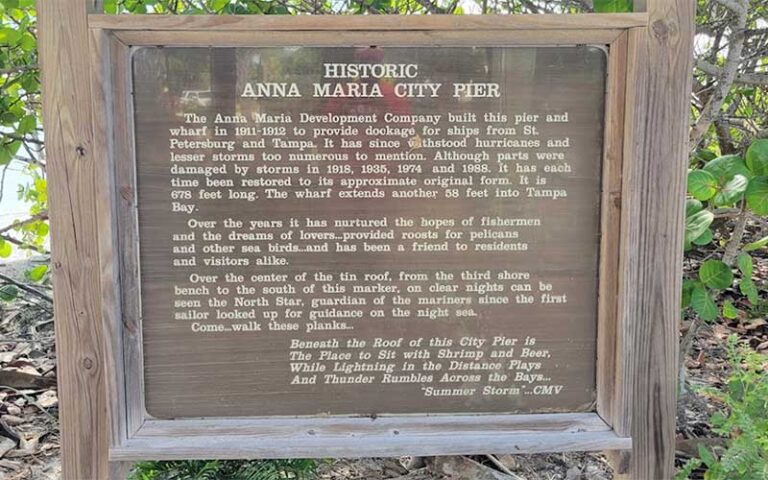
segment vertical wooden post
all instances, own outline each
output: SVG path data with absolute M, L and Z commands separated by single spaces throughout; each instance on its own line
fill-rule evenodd
M 674 472 L 674 458 L 677 348 L 680 307 L 685 186 L 686 178 L 689 99 L 691 83 L 693 24 L 695 4 L 692 0 L 649 0 L 648 5 L 649 27 L 630 30 L 629 50 L 632 89 L 628 89 L 627 134 L 624 153 L 631 163 L 628 172 L 633 191 L 628 192 L 630 214 L 626 234 L 633 249 L 624 271 L 625 294 L 623 309 L 628 338 L 634 339 L 633 345 L 628 345 L 624 369 L 632 375 L 631 389 L 623 395 L 631 420 L 633 451 L 630 461 L 631 477 L 638 480 L 671 479 Z
M 63 473 L 64 480 L 108 479 L 108 431 L 100 293 L 100 283 L 96 196 L 98 179 L 93 152 L 92 121 L 87 10 L 93 3 L 81 0 L 40 0 L 38 4 L 39 24 L 39 54 L 43 72 L 42 80 L 47 168 L 49 179 L 53 279 L 55 295 L 55 315 Z

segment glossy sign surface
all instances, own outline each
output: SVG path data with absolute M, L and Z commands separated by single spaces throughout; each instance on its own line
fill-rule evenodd
M 606 55 L 600 48 L 580 47 L 384 47 L 142 48 L 133 55 L 133 74 L 146 405 L 149 414 L 159 418 L 239 416 L 348 415 L 426 413 L 591 411 L 595 396 L 598 257 Z

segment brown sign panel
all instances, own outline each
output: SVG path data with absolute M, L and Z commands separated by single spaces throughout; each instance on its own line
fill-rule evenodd
M 598 260 L 606 54 L 599 47 L 396 47 L 142 48 L 133 53 L 133 70 L 146 411 L 157 418 L 500 412 L 594 411 L 595 391 Z

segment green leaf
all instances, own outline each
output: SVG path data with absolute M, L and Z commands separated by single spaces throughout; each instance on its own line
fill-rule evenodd
M 9 302 L 13 300 L 17 297 L 19 292 L 17 287 L 13 285 L 8 284 L 0 287 L 0 300 L 7 302 Z
M 15 132 L 19 135 L 25 135 L 34 131 L 36 127 L 36 120 L 35 116 L 31 115 L 27 115 L 21 119 Z
M 768 215 L 768 176 L 759 176 L 751 179 L 747 187 L 745 194 L 747 205 L 754 213 L 761 216 Z
M 6 165 L 10 162 L 14 155 L 9 147 L 10 146 L 0 144 L 0 166 Z
M 49 231 L 49 226 L 47 223 L 43 222 L 38 222 L 37 226 L 35 228 L 35 234 L 39 237 L 44 237 L 48 235 Z
M 18 151 L 22 145 L 22 143 L 20 140 L 16 140 L 5 145 L 9 152 L 11 156 L 15 155 Z
M 714 175 L 709 172 L 702 170 L 694 170 L 688 173 L 687 182 L 687 191 L 696 199 L 702 201 L 710 200 L 718 191 L 718 182 Z
M 612 13 L 633 12 L 633 0 L 595 0 L 593 4 L 594 11 L 598 13 Z
M 683 279 L 682 289 L 681 308 L 685 308 L 690 306 L 692 292 L 694 288 L 698 283 L 698 282 L 688 279 Z
M 12 252 L 12 247 L 10 243 L 2 239 L 0 239 L 0 258 L 6 258 L 10 256 Z
M 38 192 L 46 192 L 47 190 L 47 182 L 44 178 L 40 177 L 39 177 L 34 180 L 35 189 L 36 188 Z
M 34 52 L 37 46 L 37 42 L 34 36 L 33 36 L 28 32 L 24 32 L 21 36 L 18 44 L 23 50 L 27 52 Z
M 713 427 L 721 427 L 724 425 L 727 420 L 725 416 L 720 412 L 714 412 L 710 418 L 710 421 Z
M 741 280 L 739 285 L 739 289 L 742 294 L 745 295 L 752 304 L 757 304 L 759 299 L 757 288 L 751 278 L 745 278 Z
M 746 166 L 755 175 L 768 175 L 768 139 L 760 139 L 753 142 L 748 149 L 746 153 Z
M 17 123 L 20 119 L 13 111 L 8 110 L 0 112 L 0 124 L 7 126 L 12 126 Z
M 700 149 L 695 152 L 694 158 L 698 161 L 708 162 L 717 158 L 717 155 L 713 152 L 709 150 L 704 149 Z
M 767 236 L 754 242 L 749 243 L 743 246 L 742 250 L 746 252 L 757 250 L 764 247 L 768 244 L 768 236 Z
M 39 90 L 40 86 L 39 82 L 36 75 L 32 74 L 28 74 L 23 77 L 20 84 L 23 89 L 28 92 L 35 92 Z
M 104 10 L 106 14 L 116 14 L 117 12 L 117 0 L 105 0 L 103 6 L 104 4 Z
M 712 242 L 713 238 L 713 234 L 711 230 L 707 229 L 701 236 L 695 239 L 692 243 L 698 246 L 703 246 L 708 244 Z
M 30 280 L 35 282 L 39 282 L 43 279 L 45 275 L 48 270 L 48 265 L 39 265 L 31 269 L 27 270 L 26 275 Z
M 696 284 L 693 289 L 691 295 L 691 305 L 695 312 L 699 315 L 702 320 L 711 321 L 716 319 L 718 314 L 718 309 L 707 288 L 701 284 Z
M 748 254 L 744 253 L 740 253 L 737 257 L 737 264 L 738 268 L 743 275 L 747 277 L 751 277 L 753 272 L 753 262 L 752 257 Z
M 702 203 L 695 199 L 686 199 L 685 209 L 686 211 L 686 218 L 700 211 L 704 208 Z
M 731 180 L 738 174 L 742 175 L 748 178 L 752 177 L 751 172 L 747 169 L 746 165 L 741 157 L 737 155 L 726 155 L 717 158 L 705 164 L 702 169 L 710 173 L 715 176 L 719 185 L 724 185 Z
M 738 201 L 745 192 L 748 185 L 748 178 L 740 174 L 736 174 L 733 178 L 725 184 L 722 188 L 718 190 L 713 199 L 713 203 L 717 206 L 724 206 L 731 205 Z
M 686 242 L 692 242 L 703 234 L 708 228 L 714 219 L 714 214 L 707 210 L 702 210 L 686 218 L 685 233 L 685 238 Z
M 699 456 L 706 466 L 711 467 L 717 463 L 717 460 L 711 451 L 707 447 L 702 444 L 698 444 L 698 450 Z
M 225 8 L 229 2 L 229 0 L 212 0 L 210 3 L 210 9 L 214 11 L 219 11 Z
M 694 471 L 698 469 L 702 465 L 702 461 L 698 458 L 691 458 L 675 473 L 674 480 L 689 480 Z
M 723 304 L 723 316 L 728 319 L 734 319 L 739 318 L 740 310 L 736 308 L 730 300 L 725 300 Z
M 5 28 L 0 28 L 0 44 L 9 45 L 15 44 L 19 40 L 21 33 L 17 30 L 13 28 L 7 27 L 3 27 Z
M 711 259 L 704 262 L 699 269 L 699 279 L 706 285 L 715 289 L 724 289 L 731 286 L 734 278 L 731 269 L 723 262 L 719 260 Z

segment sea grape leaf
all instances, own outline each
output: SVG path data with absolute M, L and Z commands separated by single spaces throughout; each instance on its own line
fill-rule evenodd
M 694 285 L 691 295 L 691 305 L 695 312 L 699 315 L 702 320 L 709 321 L 716 320 L 718 313 L 718 309 L 707 288 L 701 284 Z
M 759 176 L 768 175 L 768 139 L 760 139 L 753 142 L 748 149 L 745 156 L 745 162 L 748 169 L 755 175 Z
M 723 316 L 728 319 L 734 319 L 739 318 L 740 310 L 736 308 L 730 300 L 725 300 L 723 304 Z
M 702 282 L 711 288 L 718 289 L 724 289 L 729 287 L 732 285 L 734 277 L 730 267 L 720 260 L 710 259 L 702 263 L 699 270 L 699 277 Z
M 718 182 L 716 177 L 708 171 L 702 170 L 695 170 L 688 173 L 687 180 L 687 191 L 696 199 L 702 201 L 708 200 L 718 193 Z
M 686 242 L 692 242 L 703 234 L 709 227 L 714 219 L 714 214 L 708 210 L 702 210 L 686 218 L 685 233 L 685 238 Z
M 768 215 L 768 176 L 759 176 L 751 179 L 746 189 L 745 195 L 748 208 L 758 215 Z
M 717 191 L 712 200 L 715 206 L 724 206 L 731 205 L 740 199 L 747 189 L 748 183 L 748 178 L 740 174 L 736 174 L 733 178 L 720 188 L 717 189 Z
M 751 277 L 753 273 L 753 262 L 752 258 L 749 254 L 745 253 L 740 253 L 737 257 L 737 265 L 741 273 L 746 277 Z

